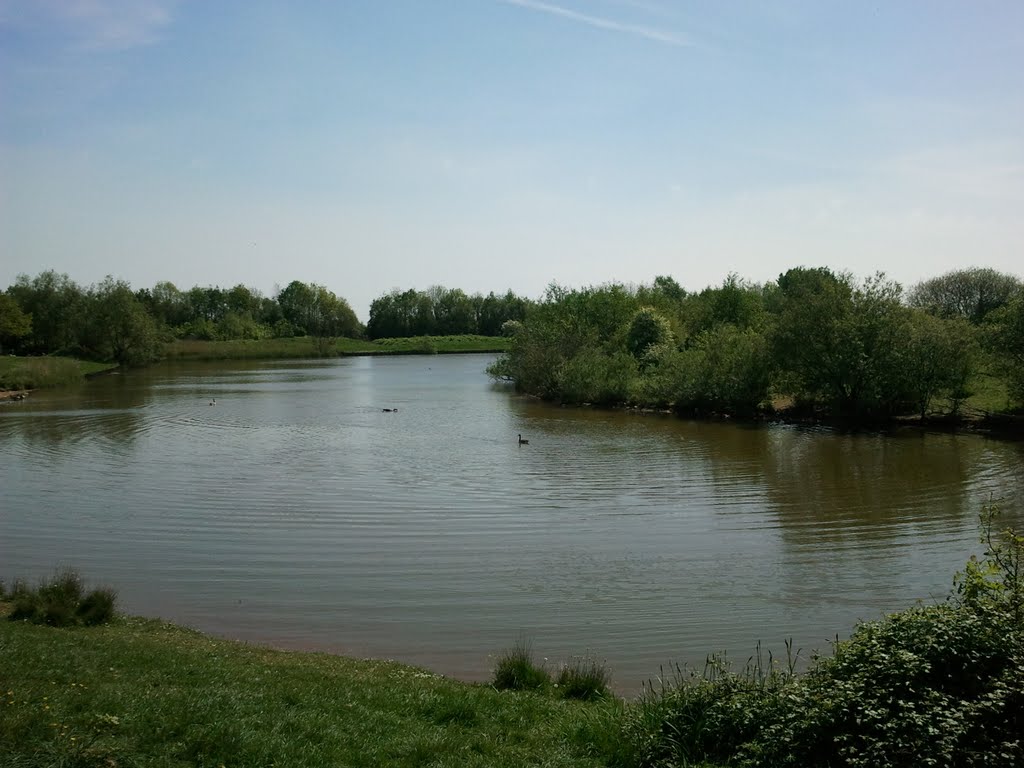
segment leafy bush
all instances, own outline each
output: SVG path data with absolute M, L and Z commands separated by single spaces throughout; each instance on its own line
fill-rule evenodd
M 638 359 L 642 358 L 647 349 L 652 346 L 669 344 L 673 341 L 670 322 L 652 307 L 642 307 L 635 314 L 631 320 L 626 338 L 626 347 L 631 354 Z
M 92 626 L 109 622 L 115 615 L 116 592 L 107 588 L 99 588 L 86 593 L 80 576 L 72 570 L 65 570 L 46 581 L 41 582 L 34 591 L 22 582 L 16 582 L 10 596 L 13 607 L 8 619 L 59 627 L 81 625 Z
M 609 692 L 610 673 L 605 665 L 591 656 L 575 657 L 561 667 L 555 682 L 561 695 L 566 698 L 585 700 L 592 700 L 605 697 Z
M 93 626 L 108 623 L 115 615 L 116 592 L 108 588 L 98 588 L 88 593 L 81 601 L 76 611 L 76 616 L 84 626 Z
M 557 378 L 561 400 L 570 403 L 589 403 L 603 405 L 619 404 L 627 400 L 634 388 L 637 373 L 637 364 L 630 354 L 622 352 L 608 355 L 596 349 L 583 349 L 559 368 Z
M 987 551 L 983 560 L 971 560 L 957 582 L 956 590 L 945 603 L 917 606 L 858 626 L 848 640 L 835 642 L 832 657 L 816 659 L 805 676 L 755 666 L 742 675 L 733 674 L 721 660 L 711 659 L 703 675 L 681 676 L 659 691 L 651 690 L 631 713 L 625 731 L 639 764 L 713 762 L 729 765 L 790 767 L 817 765 L 883 768 L 912 765 L 973 766 L 1018 766 L 1024 764 L 1024 537 L 1011 530 L 996 531 L 997 509 L 988 506 L 981 517 Z
M 532 650 L 529 643 L 519 642 L 510 650 L 500 655 L 495 666 L 493 684 L 496 689 L 503 690 L 536 690 L 545 688 L 550 685 L 550 676 L 543 664 L 538 664 L 534 661 Z

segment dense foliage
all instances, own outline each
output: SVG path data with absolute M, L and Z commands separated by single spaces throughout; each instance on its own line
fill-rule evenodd
M 183 292 L 168 282 L 159 282 L 151 289 L 132 290 L 127 282 L 109 277 L 100 283 L 83 289 L 64 274 L 46 271 L 33 278 L 21 274 L 0 298 L 0 350 L 26 355 L 65 354 L 129 365 L 145 364 L 160 357 L 166 343 L 174 339 L 215 340 L 253 340 L 310 336 L 321 355 L 340 337 L 363 338 L 364 329 L 348 303 L 323 286 L 294 281 L 271 298 L 240 284 L 230 289 L 196 287 Z
M 883 421 L 906 413 L 925 417 L 936 407 L 954 415 L 971 392 L 971 381 L 982 369 L 995 372 L 1011 382 L 1011 394 L 1024 405 L 1024 294 L 1015 278 L 983 269 L 967 273 L 996 282 L 1011 292 L 976 288 L 971 311 L 951 311 L 943 305 L 923 301 L 924 288 L 915 288 L 913 303 L 905 301 L 901 286 L 879 274 L 860 282 L 847 274 L 803 267 L 789 270 L 772 283 L 757 285 L 730 275 L 721 286 L 688 295 L 671 277 L 657 277 L 652 285 L 629 288 L 616 284 L 572 290 L 553 284 L 542 299 L 512 331 L 512 350 L 489 369 L 493 376 L 514 382 L 518 390 L 559 402 L 667 408 L 683 413 L 753 414 L 772 410 L 773 402 L 784 401 L 799 409 L 851 421 Z
M 935 314 L 946 317 L 961 317 L 975 324 L 982 322 L 988 314 L 1007 304 L 1022 287 L 1022 282 L 1014 276 L 998 272 L 989 268 L 972 268 L 963 270 L 956 270 L 920 283 L 911 290 L 908 298 L 910 305 L 926 309 Z
M 46 271 L 33 278 L 22 274 L 0 297 L 0 352 L 25 355 L 64 354 L 131 365 L 147 363 L 160 357 L 170 341 L 256 341 L 310 337 L 315 354 L 327 354 L 341 338 L 374 340 L 395 338 L 472 336 L 499 337 L 508 334 L 508 323 L 524 321 L 531 302 L 510 292 L 468 295 L 461 290 L 434 286 L 425 291 L 392 292 L 373 301 L 368 325 L 364 328 L 347 301 L 320 284 L 293 281 L 271 297 L 240 284 L 228 289 L 197 286 L 184 291 L 167 281 L 134 292 L 126 282 L 109 277 L 99 284 L 83 288 L 64 274 Z
M 518 390 L 559 402 L 663 408 L 690 414 L 759 414 L 783 403 L 803 412 L 861 422 L 914 414 L 924 417 L 936 410 L 954 415 L 979 384 L 979 376 L 997 377 L 1009 390 L 997 408 L 1024 405 L 1024 288 L 1016 277 L 984 269 L 963 270 L 922 282 L 905 297 L 901 286 L 878 275 L 861 281 L 825 268 L 798 267 L 761 286 L 731 275 L 720 285 L 689 294 L 673 277 L 657 276 L 651 285 L 627 286 L 616 284 L 574 289 L 552 284 L 538 303 L 509 293 L 486 296 L 435 286 L 425 291 L 394 291 L 375 300 L 365 329 L 345 300 L 321 285 L 293 281 L 270 298 L 244 286 L 179 289 L 168 281 L 140 291 L 113 277 L 83 289 L 66 275 L 47 270 L 34 277 L 22 275 L 0 295 L 0 351 L 23 355 L 66 355 L 130 365 L 144 364 L 163 355 L 170 341 L 255 341 L 309 337 L 312 353 L 328 354 L 340 339 L 420 338 L 468 334 L 510 338 L 510 351 L 489 370 L 494 376 L 515 382 Z
M 395 290 L 372 301 L 366 333 L 370 339 L 422 336 L 475 334 L 487 336 L 501 336 L 503 324 L 511 320 L 521 321 L 525 318 L 530 301 L 509 292 L 500 297 L 491 292 L 486 297 L 481 294 L 468 295 L 460 289 L 449 289 L 442 286 L 434 286 L 425 291 L 409 290 L 402 292 Z

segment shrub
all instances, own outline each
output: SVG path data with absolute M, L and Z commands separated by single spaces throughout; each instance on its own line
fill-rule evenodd
M 624 733 L 638 763 L 644 765 L 678 762 L 683 765 L 710 763 L 732 764 L 737 748 L 757 734 L 762 720 L 778 709 L 796 684 L 794 672 L 796 658 L 790 650 L 787 667 L 780 669 L 770 653 L 766 664 L 759 647 L 756 654 L 750 658 L 741 672 L 735 672 L 725 655 L 709 655 L 702 672 L 675 667 L 668 682 L 663 681 L 657 690 L 651 683 L 625 722 Z
M 512 649 L 501 654 L 496 663 L 494 673 L 494 687 L 499 690 L 536 690 L 546 688 L 550 683 L 550 676 L 543 664 L 537 664 L 534 660 L 531 646 L 525 642 L 519 642 Z
M 583 656 L 574 658 L 562 666 L 556 679 L 556 684 L 561 695 L 566 698 L 585 700 L 592 700 L 605 697 L 609 692 L 610 673 L 605 665 L 591 656 Z
M 953 594 L 942 604 L 917 606 L 856 627 L 850 639 L 835 642 L 832 657 L 816 659 L 805 676 L 756 668 L 736 676 L 719 660 L 712 659 L 706 672 L 648 692 L 632 713 L 625 730 L 640 764 L 711 762 L 730 765 L 788 767 L 815 765 L 884 768 L 910 765 L 979 766 L 1024 766 L 1024 537 L 1011 530 L 996 531 L 997 510 L 990 506 L 982 514 L 986 557 L 970 561 Z
M 80 576 L 72 570 L 64 570 L 48 580 L 41 582 L 34 591 L 22 582 L 15 582 L 10 598 L 14 605 L 8 619 L 60 627 L 79 625 L 92 626 L 109 622 L 115 615 L 116 592 L 106 588 L 95 589 L 86 594 Z
M 84 626 L 93 626 L 107 623 L 112 620 L 115 614 L 116 592 L 108 588 L 99 588 L 88 593 L 77 607 L 76 616 Z
M 435 340 L 428 336 L 425 336 L 416 338 L 413 347 L 413 351 L 420 354 L 438 354 L 438 346 Z
M 563 402 L 576 404 L 587 403 L 606 405 L 622 403 L 628 399 L 637 379 L 637 362 L 624 351 L 608 355 L 596 349 L 586 348 L 566 362 L 558 369 L 557 374 L 560 396 Z

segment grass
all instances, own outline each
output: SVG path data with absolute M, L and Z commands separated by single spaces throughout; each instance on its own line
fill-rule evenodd
M 271 359 L 307 358 L 321 356 L 313 337 L 298 337 L 248 341 L 213 341 L 179 340 L 166 346 L 165 357 L 172 360 Z M 451 353 L 500 352 L 508 349 L 509 341 L 506 337 L 490 337 L 473 335 L 382 339 L 373 341 L 339 338 L 329 347 L 328 356 L 345 355 L 442 354 Z
M 553 679 L 545 661 L 538 663 L 535 659 L 530 642 L 520 640 L 512 648 L 500 654 L 495 662 L 493 685 L 498 690 L 533 691 L 546 691 L 566 699 L 575 699 L 583 701 L 594 701 L 611 696 L 610 685 L 611 677 L 607 666 L 591 655 L 575 656 L 560 667 L 557 676 Z
M 13 607 L 9 615 L 10 619 L 58 627 L 81 625 L 92 626 L 107 623 L 115 617 L 116 592 L 108 588 L 97 588 L 87 592 L 80 576 L 74 570 L 62 570 L 49 579 L 42 581 L 34 590 L 23 583 L 15 583 L 9 599 Z M 5 596 L 0 583 L 0 599 Z
M 994 415 L 1007 415 L 1021 412 L 1021 408 L 1014 404 L 1010 396 L 1008 384 L 1004 376 L 989 370 L 980 370 L 972 376 L 966 389 L 971 394 L 961 403 L 959 415 L 965 422 L 980 422 Z M 952 415 L 952 404 L 947 397 L 935 397 L 929 406 L 929 418 L 946 417 Z M 772 410 L 777 413 L 784 413 L 793 409 L 798 405 L 791 395 L 777 392 L 771 400 Z M 907 416 L 902 420 L 909 421 L 915 420 L 916 416 Z
M 48 356 L 42 357 L 23 357 L 7 356 L 0 358 L 0 390 L 18 390 L 54 387 L 80 383 L 88 376 L 118 367 L 114 364 L 85 361 L 67 357 Z
M 534 659 L 531 645 L 525 641 L 520 641 L 511 649 L 500 654 L 496 662 L 494 672 L 494 687 L 499 690 L 531 690 L 535 691 L 547 689 L 551 684 L 550 675 L 543 663 L 538 664 Z
M 968 389 L 973 394 L 963 403 L 963 409 L 966 416 L 971 417 L 981 417 L 994 413 L 1005 413 L 1014 411 L 1007 382 L 1001 375 L 983 371 L 971 378 Z
M 610 673 L 604 663 L 589 655 L 574 657 L 562 666 L 556 679 L 555 683 L 561 695 L 565 698 L 585 700 L 596 700 L 610 695 Z
M 619 701 L 577 702 L 529 692 L 501 692 L 489 686 L 465 684 L 393 662 L 363 661 L 324 654 L 283 652 L 222 640 L 155 620 L 123 616 L 102 627 L 61 629 L 0 620 L 0 763 L 12 766 L 296 766 L 595 766 L 607 764 L 594 753 L 614 734 L 622 705 Z
M 734 672 L 725 657 L 710 657 L 703 674 L 675 668 L 674 677 L 631 704 L 597 691 L 608 682 L 605 667 L 587 655 L 569 662 L 553 684 L 545 664 L 537 664 L 529 644 L 522 641 L 497 659 L 494 686 L 461 683 L 394 662 L 357 660 L 324 654 L 282 652 L 219 639 L 159 621 L 119 616 L 103 626 L 59 628 L 22 621 L 0 621 L 0 765 L 24 768 L 48 766 L 387 766 L 698 766 L 896 768 L 914 764 L 998 768 L 1024 766 L 1024 535 L 1004 527 L 998 506 L 990 503 L 980 514 L 984 556 L 970 559 L 947 600 L 912 607 L 857 626 L 848 640 L 835 640 L 832 656 L 812 658 L 809 668 L 798 675 L 791 645 L 784 664 L 758 651 L 741 672 Z M 81 580 L 63 573 L 37 590 L 81 598 Z M 0 588 L 0 615 L 12 613 Z M 25 588 L 16 586 L 9 599 L 15 604 Z

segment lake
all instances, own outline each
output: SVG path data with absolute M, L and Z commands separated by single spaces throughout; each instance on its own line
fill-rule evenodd
M 632 693 L 671 662 L 700 665 L 708 652 L 723 650 L 742 664 L 760 642 L 778 654 L 789 637 L 806 657 L 860 620 L 948 594 L 954 573 L 978 546 L 977 514 L 990 495 L 1012 499 L 1011 519 L 1023 523 L 1024 446 L 971 435 L 908 432 L 892 436 L 838 434 L 826 429 L 692 422 L 664 416 L 553 407 L 517 395 L 482 372 L 494 356 L 458 355 L 165 365 L 96 379 L 79 388 L 34 393 L 27 401 L 0 406 L 0 579 L 36 579 L 72 565 L 91 582 L 114 585 L 127 612 L 161 617 L 221 635 L 285 648 L 316 649 L 407 661 L 462 679 L 486 679 L 495 654 L 523 639 L 551 663 L 588 651 L 609 662 L 617 689 Z

